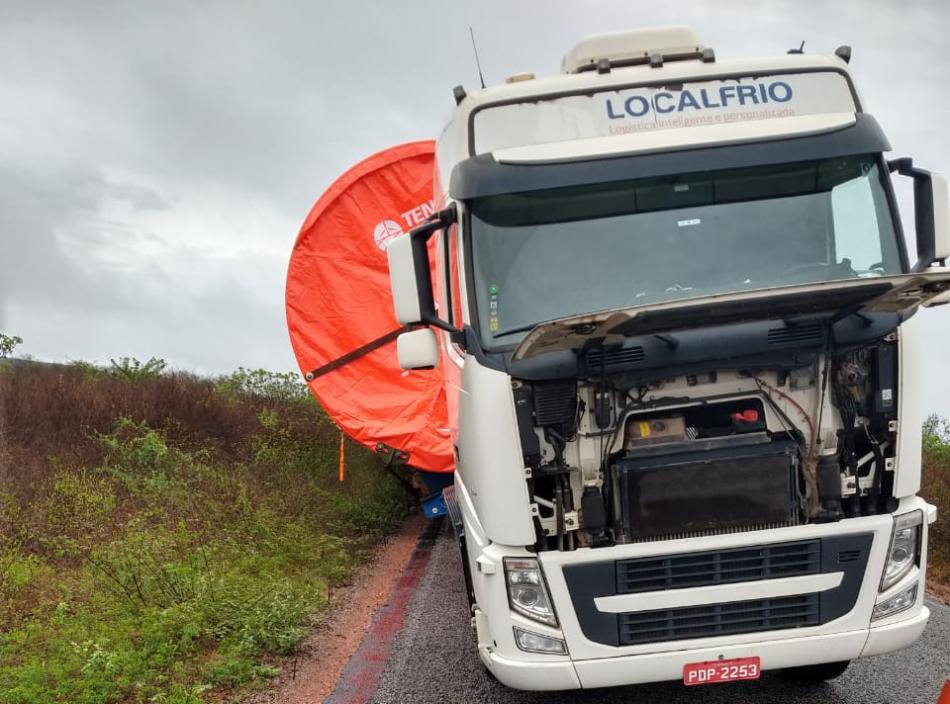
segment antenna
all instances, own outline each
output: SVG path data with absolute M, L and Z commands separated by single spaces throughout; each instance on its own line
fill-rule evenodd
M 479 78 L 482 90 L 486 87 L 480 64 L 477 48 L 472 27 L 469 27 L 471 40 L 477 68 Z

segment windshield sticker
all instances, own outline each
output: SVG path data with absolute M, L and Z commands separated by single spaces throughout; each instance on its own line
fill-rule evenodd
M 489 331 L 493 333 L 498 332 L 499 328 L 498 297 L 499 287 L 494 284 L 490 285 L 488 290 L 489 294 Z

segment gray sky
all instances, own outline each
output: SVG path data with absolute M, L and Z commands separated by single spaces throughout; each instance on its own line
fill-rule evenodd
M 284 324 L 282 283 L 295 234 L 316 197 L 345 168 L 374 151 L 403 141 L 433 137 L 451 104 L 451 86 L 477 84 L 467 26 L 474 26 L 486 80 L 492 84 L 515 72 L 556 73 L 561 55 L 582 35 L 661 24 L 689 23 L 720 58 L 781 53 L 805 39 L 807 50 L 827 52 L 844 43 L 854 46 L 853 70 L 868 110 L 878 118 L 898 155 L 913 155 L 919 165 L 950 174 L 947 83 L 950 65 L 945 33 L 950 24 L 950 3 L 859 1 L 826 3 L 794 1 L 649 3 L 645 2 L 348 2 L 34 2 L 0 1 L 0 328 L 26 339 L 20 351 L 50 360 L 164 356 L 174 367 L 217 373 L 240 366 L 295 369 Z M 950 308 L 924 312 L 928 327 L 924 341 L 925 409 L 950 413 Z

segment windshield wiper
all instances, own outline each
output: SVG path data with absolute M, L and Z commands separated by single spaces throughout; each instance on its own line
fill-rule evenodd
M 494 338 L 532 330 L 540 325 L 559 322 L 562 320 L 571 320 L 572 315 L 565 319 L 557 319 L 549 320 L 523 325 L 492 334 Z M 589 322 L 580 322 L 576 323 L 567 323 L 574 334 L 581 335 L 588 335 L 598 328 L 597 324 Z
M 493 333 L 492 336 L 493 339 L 521 332 L 530 331 L 540 323 L 533 323 L 511 328 L 501 331 Z

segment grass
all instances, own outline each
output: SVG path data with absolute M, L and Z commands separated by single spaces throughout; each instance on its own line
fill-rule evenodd
M 141 702 L 179 704 L 233 700 L 248 688 L 275 674 L 274 655 L 291 653 L 326 608 L 328 587 L 345 583 L 376 541 L 399 524 L 407 509 L 405 496 L 370 453 L 350 443 L 347 448 L 347 480 L 337 481 L 339 433 L 293 376 L 241 371 L 225 379 L 209 380 L 125 361 L 106 370 L 82 364 L 67 367 L 3 362 L 0 368 L 0 678 L 0 704 Z

